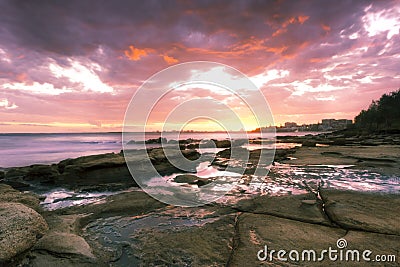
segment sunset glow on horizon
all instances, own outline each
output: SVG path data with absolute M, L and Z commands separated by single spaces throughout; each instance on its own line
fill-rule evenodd
M 29 132 L 121 132 L 126 109 L 132 97 L 141 85 L 154 74 L 176 64 L 194 61 L 210 61 L 229 65 L 243 73 L 259 88 L 269 103 L 277 126 L 292 121 L 302 124 L 316 123 L 325 118 L 352 119 L 373 100 L 400 87 L 400 1 L 324 1 L 198 1 L 194 2 L 176 1 L 150 1 L 139 4 L 132 1 L 72 1 L 35 3 L 30 1 L 1 1 L 0 9 L 0 133 Z M 159 122 L 166 117 L 167 108 L 191 99 L 211 97 L 237 111 L 246 126 L 232 125 L 233 130 L 251 130 L 257 126 L 249 113 L 241 109 L 242 103 L 225 92 L 205 87 L 189 91 L 179 90 L 170 93 L 160 102 L 156 113 L 150 116 L 148 130 L 181 130 L 173 124 L 165 125 Z M 222 130 L 213 122 L 199 119 L 186 126 L 183 130 Z M 236 83 L 232 80 L 232 88 L 252 98 L 253 92 L 247 88 L 235 88 Z M 192 109 L 212 108 L 218 111 L 219 105 L 206 107 L 199 105 Z M 213 75 L 206 72 L 198 75 Z M 178 75 L 170 80 L 179 79 Z

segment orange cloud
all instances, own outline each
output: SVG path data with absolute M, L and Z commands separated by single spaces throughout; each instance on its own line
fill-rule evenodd
M 293 17 L 289 18 L 288 20 L 284 21 L 280 28 L 276 31 L 274 32 L 272 36 L 274 37 L 276 36 L 284 33 L 287 32 L 287 27 L 291 24 L 302 24 L 309 19 L 309 16 L 305 16 L 299 15 L 301 16 Z
M 124 53 L 127 58 L 131 60 L 136 61 L 140 60 L 141 58 L 146 56 L 154 51 L 153 49 L 145 48 L 146 49 L 141 49 L 137 48 L 132 45 L 130 45 L 129 48 L 129 50 L 125 50 Z
M 163 55 L 163 57 L 164 61 L 168 64 L 174 64 L 179 62 L 180 61 L 172 57 L 167 55 Z
M 327 32 L 329 32 L 331 30 L 330 26 L 323 24 L 321 25 L 323 30 Z
M 301 25 L 302 24 L 309 19 L 309 16 L 298 16 L 298 21 Z
M 272 34 L 273 37 L 277 36 L 286 32 L 287 32 L 287 29 L 285 28 L 281 28 L 279 29 Z
M 317 63 L 325 61 L 325 59 L 323 58 L 313 58 L 309 59 L 309 62 L 313 63 Z
M 26 80 L 27 78 L 27 77 L 26 73 L 21 73 L 16 76 L 16 80 L 19 82 L 22 82 Z
M 253 36 L 251 38 L 243 41 L 239 44 L 232 48 L 233 51 L 242 51 L 243 55 L 244 53 L 248 53 L 250 51 L 255 51 L 264 50 L 265 48 L 264 42 L 266 42 L 262 39 L 258 39 Z
M 277 54 L 281 54 L 288 49 L 288 46 L 283 46 L 281 47 L 269 47 L 266 49 L 269 53 L 270 52 Z
M 215 50 L 206 48 L 192 47 L 187 47 L 182 44 L 176 43 L 175 46 L 176 47 L 184 51 L 189 54 L 194 54 L 206 56 L 214 56 L 222 58 L 228 58 L 237 57 L 246 53 L 247 52 L 240 49 L 232 48 L 232 52 L 231 50 L 226 51 L 220 50 Z

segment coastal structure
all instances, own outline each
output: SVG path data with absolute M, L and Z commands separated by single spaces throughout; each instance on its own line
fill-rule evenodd
M 346 119 L 322 119 L 322 121 L 317 123 L 311 124 L 305 124 L 299 125 L 295 122 L 285 122 L 284 124 L 278 127 L 270 126 L 255 129 L 251 132 L 270 132 L 274 130 L 277 132 L 308 132 L 306 131 L 315 132 L 336 131 L 345 129 L 352 125 L 354 121 Z

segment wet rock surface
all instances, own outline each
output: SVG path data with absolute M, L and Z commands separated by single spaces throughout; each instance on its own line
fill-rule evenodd
M 331 225 L 328 217 L 324 214 L 322 205 L 323 205 L 322 201 L 318 199 L 314 194 L 305 194 L 303 195 L 275 196 L 276 197 L 268 196 L 260 196 L 247 200 L 239 201 L 235 207 L 240 211 L 258 214 L 264 214 L 305 222 L 319 224 Z
M 124 193 L 108 197 L 105 202 L 56 210 L 45 214 L 50 230 L 36 244 L 22 261 L 31 266 L 39 266 L 45 263 L 52 263 L 64 266 L 71 264 L 79 266 L 110 265 L 119 266 L 257 266 L 262 262 L 257 259 L 257 253 L 267 245 L 269 249 L 301 250 L 306 249 L 321 250 L 336 246 L 336 240 L 344 237 L 353 249 L 370 249 L 377 253 L 395 254 L 399 252 L 399 226 L 397 222 L 399 195 L 368 194 L 351 191 L 329 190 L 320 189 L 321 199 L 312 193 L 300 195 L 274 197 L 270 196 L 261 196 L 239 201 L 234 207 L 217 204 L 194 208 L 181 208 L 168 206 L 157 201 L 139 191 Z M 290 263 L 308 267 L 310 262 L 295 262 Z M 274 256 L 272 264 L 285 265 Z M 332 262 L 325 260 L 316 266 L 327 266 Z M 394 203 L 390 209 L 384 203 Z M 356 226 L 347 223 L 357 222 Z M 389 263 L 384 266 L 396 266 Z
M 275 151 L 274 162 L 259 162 L 261 153 L 272 151 L 266 148 L 249 151 L 242 147 L 228 148 L 219 152 L 207 170 L 213 166 L 222 170 L 244 170 L 245 174 L 239 182 L 238 187 L 216 203 L 194 208 L 182 208 L 169 206 L 150 197 L 138 188 L 106 197 L 94 203 L 46 211 L 40 209 L 38 195 L 21 193 L 7 185 L 0 184 L 0 212 L 6 212 L 6 216 L 0 215 L 0 234 L 7 232 L 17 237 L 25 234 L 24 229 L 14 228 L 17 221 L 8 219 L 11 210 L 18 208 L 26 214 L 35 214 L 35 222 L 43 221 L 45 226 L 38 234 L 31 238 L 28 245 L 21 241 L 23 248 L 12 254 L 8 250 L 5 263 L 10 266 L 255 266 L 263 265 L 282 266 L 329 266 L 343 262 L 332 262 L 326 256 L 323 261 L 279 260 L 276 254 L 261 261 L 257 257 L 258 252 L 268 246 L 268 250 L 315 250 L 319 252 L 330 247 L 337 249 L 337 240 L 343 238 L 347 241 L 349 249 L 372 250 L 373 254 L 400 255 L 400 226 L 398 222 L 400 197 L 395 180 L 388 184 L 380 183 L 387 177 L 398 178 L 400 147 L 389 142 L 397 142 L 396 135 L 392 139 L 382 138 L 367 145 L 354 137 L 339 136 L 333 137 L 325 136 L 307 137 L 301 139 L 302 147 Z M 45 185 L 65 185 L 80 190 L 93 191 L 114 188 L 124 189 L 133 184 L 125 182 L 127 168 L 122 154 L 105 154 L 62 161 L 58 164 L 5 169 L 4 180 L 31 184 L 35 182 Z M 198 182 L 212 181 L 212 177 L 203 179 L 189 172 L 182 173 L 168 161 L 164 152 L 159 149 L 150 149 L 146 152 L 157 170 L 164 175 L 175 173 L 174 183 L 202 186 Z M 379 190 L 382 184 L 392 190 L 383 192 L 361 192 L 333 188 L 332 186 L 352 184 L 352 176 L 366 178 L 358 183 Z M 170 153 L 173 161 L 180 154 L 191 161 L 199 158 L 197 150 L 183 150 Z M 271 169 L 270 174 L 264 177 L 254 175 L 254 169 L 258 164 Z M 131 152 L 130 159 L 140 167 L 142 153 Z M 368 262 L 372 266 L 398 266 L 398 262 Z M 364 266 L 366 262 L 345 262 L 346 266 Z M 196 139 L 178 143 L 185 146 L 196 144 Z M 247 154 L 250 160 L 244 165 L 240 158 Z M 299 142 L 296 138 L 290 137 L 284 141 Z M 13 241 L 2 236 L 0 243 Z M 194 173 L 196 169 L 194 165 L 189 167 Z
M 314 146 L 317 144 L 323 145 L 344 146 L 361 146 L 359 145 L 367 146 L 390 145 L 400 145 L 400 134 L 396 133 L 364 133 L 356 131 L 346 130 L 328 133 L 324 133 L 316 135 L 309 134 L 304 136 L 277 136 L 278 141 L 285 143 L 296 143 L 303 144 L 303 146 Z
M 390 234 L 371 232 L 367 224 L 368 220 L 375 220 L 385 230 L 389 222 L 395 222 L 398 214 L 389 212 L 374 215 L 374 210 L 382 207 L 373 205 L 366 209 L 371 213 L 365 221 L 360 220 L 358 229 L 342 227 L 341 220 L 330 216 L 330 205 L 311 193 L 297 196 L 267 197 L 263 196 L 241 201 L 234 207 L 215 205 L 196 208 L 174 208 L 167 206 L 155 208 L 147 207 L 148 212 L 140 213 L 134 210 L 114 216 L 105 215 L 99 216 L 87 223 L 82 233 L 93 249 L 95 255 L 105 262 L 112 262 L 117 266 L 126 266 L 129 262 L 136 266 L 257 266 L 261 263 L 257 258 L 257 252 L 266 245 L 271 249 L 301 250 L 306 249 L 313 249 L 320 251 L 329 247 L 336 248 L 336 241 L 340 238 L 345 238 L 352 249 L 371 249 L 376 253 L 396 254 L 400 250 L 398 243 L 400 237 L 397 233 L 399 226 Z M 362 200 L 365 206 L 390 199 L 399 201 L 400 195 L 391 195 L 381 200 L 382 194 L 370 194 L 370 198 L 363 199 L 363 193 L 337 191 L 331 190 L 331 197 L 345 194 L 349 197 L 343 198 L 343 205 L 351 205 L 353 201 Z M 327 258 L 322 262 L 316 266 L 327 266 L 332 263 Z M 347 217 L 357 219 L 359 215 L 349 212 Z M 303 266 L 309 266 L 309 262 L 291 262 Z M 279 265 L 284 263 L 277 260 L 275 255 L 273 263 Z M 378 240 L 379 244 L 374 245 L 373 239 Z M 396 266 L 389 262 L 386 266 Z
M 374 232 L 385 234 L 400 235 L 400 224 L 399 219 L 396 215 L 400 215 L 400 195 L 386 194 L 360 193 L 355 194 L 349 191 L 342 191 L 321 189 L 320 194 L 325 204 L 325 210 L 329 217 L 338 225 L 345 229 L 350 229 Z
M 353 147 L 347 146 L 313 147 L 305 147 L 297 148 L 292 155 L 294 159 L 280 161 L 283 162 L 295 165 L 352 165 L 354 169 L 369 170 L 383 174 L 400 176 L 400 145 L 382 145 L 380 146 L 363 146 Z
M 258 250 L 264 250 L 266 244 L 269 250 L 273 250 L 277 251 L 282 249 L 288 251 L 295 249 L 300 251 L 304 249 L 323 249 L 336 244 L 336 240 L 345 235 L 346 231 L 342 229 L 334 228 L 318 225 L 305 223 L 293 220 L 260 214 L 243 213 L 238 220 L 238 244 L 233 254 L 231 261 L 231 266 L 259 266 L 262 262 L 257 258 Z M 286 263 L 278 260 L 274 254 L 271 261 L 267 253 L 265 263 L 280 265 L 285 265 Z M 261 256 L 263 258 L 265 256 L 263 252 Z
M 357 249 L 361 253 L 365 250 L 369 250 L 373 251 L 373 255 L 381 254 L 386 255 L 398 255 L 400 237 L 398 236 L 355 231 L 347 231 L 343 229 L 312 224 L 267 215 L 259 214 L 243 213 L 238 220 L 238 242 L 232 258 L 230 262 L 230 266 L 258 266 L 262 265 L 285 266 L 299 265 L 302 266 L 331 266 L 337 264 L 344 264 L 347 266 L 364 266 L 367 264 L 373 266 L 397 266 L 397 262 L 387 262 L 383 263 L 356 261 L 339 260 L 340 250 L 337 245 L 337 240 L 344 238 L 347 242 L 348 249 Z M 336 251 L 336 260 L 330 260 L 327 253 L 321 258 L 321 250 L 329 250 L 329 247 Z M 280 250 L 285 250 L 287 254 L 279 256 L 287 260 L 279 260 L 277 253 Z M 309 251 L 314 250 L 316 254 L 304 254 L 304 261 L 302 258 L 303 251 Z M 291 254 L 292 258 L 288 257 L 291 250 L 296 250 L 299 254 L 298 259 L 295 253 Z M 271 251 L 274 252 L 271 257 Z M 346 253 L 345 249 L 342 250 Z
M 94 188 L 94 190 L 101 190 L 129 188 L 137 185 L 130 172 L 127 166 L 123 153 L 108 153 L 106 154 L 96 155 L 80 157 L 75 159 L 67 159 L 62 161 L 57 164 L 47 165 L 33 165 L 25 167 L 8 168 L 4 176 L 3 182 L 25 188 L 34 187 L 38 185 L 51 187 L 60 186 L 72 189 L 81 189 Z M 168 160 L 163 150 L 159 148 L 153 148 L 144 152 L 134 151 L 127 151 L 129 164 L 141 175 L 145 175 L 149 173 L 148 168 L 140 169 L 146 155 L 158 172 L 162 175 L 170 174 L 180 170 L 168 161 L 175 158 L 184 157 L 190 160 L 194 160 L 199 157 L 199 153 L 195 150 L 188 150 L 180 151 L 170 150 L 174 153 L 169 153 Z M 191 169 L 195 170 L 194 164 Z

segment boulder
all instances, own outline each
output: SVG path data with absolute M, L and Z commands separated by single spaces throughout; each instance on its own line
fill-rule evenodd
M 178 175 L 174 178 L 174 182 L 179 183 L 183 183 L 194 184 L 199 178 L 197 176 L 193 175 L 188 174 L 190 175 Z
M 8 170 L 5 176 L 6 180 L 11 181 L 20 181 L 18 182 L 27 181 L 32 181 L 39 182 L 43 184 L 54 184 L 56 179 L 59 174 L 56 165 L 45 165 L 38 164 L 25 167 L 20 167 L 12 168 Z
M 200 142 L 200 147 L 203 148 L 209 148 L 213 147 L 220 148 L 230 148 L 231 146 L 231 141 L 229 140 L 217 140 L 213 139 L 211 140 L 204 140 Z
M 257 150 L 249 151 L 245 148 L 239 147 L 236 147 L 232 148 L 228 148 L 221 151 L 216 154 L 218 158 L 225 158 L 229 159 L 234 155 L 238 156 L 237 157 L 236 159 L 246 159 L 248 156 L 249 158 L 250 159 L 254 158 L 254 159 L 258 160 L 259 156 L 260 150 Z
M 8 261 L 19 254 L 31 248 L 36 242 L 48 229 L 47 224 L 43 217 L 34 210 L 20 203 L 14 203 L 10 202 L 8 203 L 4 202 L 0 204 L 0 263 Z
M 158 137 L 160 138 L 153 139 L 149 139 L 144 142 L 147 144 L 159 144 L 163 143 L 165 144 L 167 143 L 167 139 L 162 137 Z
M 200 153 L 198 151 L 191 149 L 183 150 L 179 150 L 171 148 L 165 148 L 163 149 L 159 148 L 156 148 L 148 150 L 148 155 L 153 165 L 160 175 L 169 175 L 175 172 L 180 172 L 183 170 L 189 170 L 195 172 L 198 163 L 194 162 L 196 160 L 200 157 Z M 169 158 L 165 157 L 166 152 Z M 179 166 L 183 168 L 181 170 Z
M 11 202 L 20 203 L 37 211 L 40 211 L 40 207 L 39 202 L 40 204 L 39 196 L 36 195 L 32 193 L 23 193 L 19 191 L 14 189 L 10 186 L 5 184 L 0 184 L 0 202 Z
M 8 180 L 14 180 L 19 179 L 23 180 L 23 179 L 28 171 L 28 167 L 16 167 L 14 168 L 9 168 L 5 174 L 5 179 Z
M 295 147 L 290 149 L 277 149 L 275 150 L 274 161 L 280 161 L 288 159 L 289 154 L 290 155 L 293 155 L 296 151 Z
M 36 181 L 43 183 L 47 183 L 54 184 L 56 178 L 59 174 L 56 165 L 31 165 L 30 167 L 29 165 L 27 172 L 24 177 L 24 180 L 29 181 L 33 180 Z
M 136 185 L 126 165 L 124 157 L 120 154 L 109 153 L 106 154 L 82 157 L 74 159 L 70 159 L 62 161 L 58 164 L 58 167 L 60 174 L 57 179 L 57 184 L 71 186 L 69 187 L 96 185 L 106 183 L 123 183 L 129 186 L 136 186 Z
M 74 254 L 85 257 L 90 258 L 95 258 L 90 247 L 86 241 L 81 237 L 77 235 L 72 233 L 53 232 L 46 235 L 39 240 L 34 247 L 34 250 L 44 250 L 52 253 L 61 254 Z
M 198 149 L 199 147 L 199 143 L 193 143 L 186 145 L 186 147 L 184 148 L 189 149 Z
M 212 182 L 212 179 L 202 178 L 200 178 L 194 175 L 186 174 L 184 175 L 178 175 L 174 178 L 174 182 L 178 183 L 182 183 L 195 184 L 199 186 L 203 186 Z
M 22 181 L 18 179 L 19 180 L 5 180 L 1 181 L 2 183 L 10 186 L 15 189 L 20 190 L 29 190 L 31 186 L 29 183 Z

